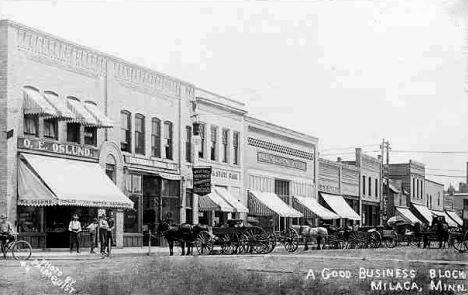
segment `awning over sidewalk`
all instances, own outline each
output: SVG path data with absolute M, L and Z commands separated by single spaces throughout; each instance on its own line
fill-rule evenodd
M 450 227 L 457 227 L 457 223 L 450 218 L 445 212 L 441 211 L 434 210 L 430 210 L 432 214 L 436 216 L 440 216 L 444 217 L 445 221 L 447 222 Z
M 37 115 L 47 117 L 60 117 L 56 110 L 46 99 L 40 92 L 34 89 L 26 86 L 23 90 L 24 97 L 23 100 L 23 114 Z
M 133 209 L 133 202 L 120 191 L 120 190 L 105 173 L 99 164 L 59 158 L 27 154 L 21 154 L 21 157 L 27 161 L 20 166 L 19 187 L 19 204 L 25 205 L 57 205 L 82 206 L 104 208 L 112 208 Z
M 209 195 L 199 196 L 199 211 L 212 211 L 231 212 L 235 212 L 235 209 L 224 200 L 216 191 L 212 189 L 212 191 Z
M 446 210 L 445 212 L 446 212 L 448 216 L 460 226 L 463 226 L 463 221 L 454 211 L 450 211 Z
M 248 213 L 249 211 L 247 207 L 245 206 L 237 199 L 227 190 L 224 188 L 219 187 L 215 187 L 214 190 L 230 205 L 235 209 L 235 212 L 244 213 Z
M 424 218 L 430 224 L 432 223 L 432 219 L 433 219 L 431 211 L 426 207 L 426 206 L 413 203 L 412 204 L 413 206 Z
M 344 218 L 354 220 L 361 220 L 360 216 L 351 208 L 343 197 L 339 195 L 332 195 L 320 192 L 321 195 L 325 201 L 330 207 L 333 211 L 337 213 L 341 218 Z
M 263 192 L 255 191 L 249 191 L 248 198 L 248 205 L 249 211 L 251 215 L 263 216 L 267 216 L 278 215 L 281 217 L 289 217 L 298 218 L 303 217 L 303 214 L 291 207 L 279 198 L 276 194 L 272 193 Z
M 315 198 L 309 198 L 297 196 L 293 196 L 293 208 L 303 213 L 305 218 L 311 218 L 318 217 L 325 220 L 340 219 L 340 216 L 331 211 L 319 204 Z
M 422 223 L 421 222 L 409 209 L 409 208 L 396 207 L 396 212 L 399 216 L 403 218 L 407 221 L 411 223 L 413 225 L 418 222 Z

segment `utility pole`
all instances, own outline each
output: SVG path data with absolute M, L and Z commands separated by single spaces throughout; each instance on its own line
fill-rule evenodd
M 389 175 L 388 171 L 389 165 L 389 157 L 390 143 L 384 139 L 383 138 L 381 146 L 380 144 L 381 151 L 382 179 L 383 177 L 386 187 L 386 193 L 381 196 L 383 213 L 382 216 L 385 216 L 384 220 L 386 220 L 387 210 L 386 206 L 388 199 L 387 200 L 389 193 Z M 386 148 L 386 157 L 385 161 L 386 165 L 386 170 L 384 164 L 384 151 Z M 382 188 L 380 192 L 383 192 Z

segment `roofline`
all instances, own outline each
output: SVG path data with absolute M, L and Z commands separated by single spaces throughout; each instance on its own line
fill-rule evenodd
M 93 48 L 76 43 L 46 32 L 25 25 L 8 19 L 0 19 L 0 26 L 5 24 L 8 26 L 22 29 L 31 31 L 35 33 L 43 35 L 61 42 L 67 43 L 73 46 L 79 47 L 85 50 L 91 51 L 91 52 L 101 56 L 107 58 L 112 61 L 129 64 L 127 65 L 131 66 L 138 67 L 146 71 L 162 76 L 167 79 L 195 88 L 195 84 L 165 74 L 149 68 L 123 59 L 107 53 L 102 52 Z
M 315 137 L 286 128 L 279 125 L 275 124 L 250 116 L 246 115 L 245 118 L 246 123 L 252 123 L 261 125 L 265 125 L 272 128 L 284 133 L 288 134 L 292 134 L 294 136 L 301 138 L 304 140 L 312 141 L 314 144 L 318 144 L 319 138 Z
M 240 114 L 238 115 L 243 115 L 247 113 L 248 112 L 244 109 L 242 109 L 231 106 L 215 101 L 211 99 L 206 98 L 197 96 L 195 96 L 195 100 L 198 101 L 200 101 L 202 103 L 213 105 L 220 108 L 231 110 L 234 112 Z
M 444 184 L 436 182 L 436 181 L 431 180 L 427 178 L 425 178 L 425 182 L 426 181 L 436 184 L 443 186 L 444 186 Z
M 223 99 L 225 99 L 231 102 L 241 105 L 245 107 L 246 106 L 245 103 L 229 98 L 225 96 L 220 95 L 211 91 L 198 87 L 195 87 L 195 90 L 197 90 L 201 91 L 206 92 L 215 96 L 217 96 Z

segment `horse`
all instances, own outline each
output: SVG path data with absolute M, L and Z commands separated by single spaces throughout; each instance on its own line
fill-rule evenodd
M 196 240 L 197 236 L 201 231 L 209 229 L 207 225 L 203 225 L 199 224 L 195 225 L 184 223 L 180 225 L 172 225 L 167 221 L 162 221 L 160 220 L 157 232 L 159 236 L 164 236 L 168 242 L 169 248 L 170 256 L 173 256 L 173 248 L 175 240 L 181 243 L 182 252 L 181 256 L 188 255 L 193 255 L 193 244 Z M 185 253 L 185 245 L 187 245 L 187 253 Z
M 294 226 L 291 227 L 296 230 L 298 234 L 303 236 L 304 238 L 305 243 L 304 250 L 305 251 L 309 250 L 308 244 L 308 240 L 314 238 L 316 239 L 317 245 L 317 249 L 320 250 L 322 249 L 321 244 L 322 239 L 326 239 L 328 236 L 328 232 L 326 228 L 322 227 L 311 227 L 307 225 L 297 226 L 292 225 Z
M 434 218 L 431 226 L 428 231 L 436 234 L 437 240 L 439 243 L 439 249 L 443 247 L 444 248 L 450 237 L 448 224 L 446 223 L 445 218 L 441 217 L 437 218 Z M 429 239 L 428 234 L 424 235 L 424 248 L 428 247 L 430 242 Z M 450 246 L 450 243 L 447 244 Z

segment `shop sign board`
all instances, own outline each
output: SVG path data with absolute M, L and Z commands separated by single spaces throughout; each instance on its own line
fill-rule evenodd
M 292 159 L 268 153 L 261 152 L 257 152 L 257 161 L 262 163 L 266 163 L 289 168 L 305 171 L 307 170 L 307 163 L 305 162 Z
M 212 176 L 218 178 L 228 179 L 234 181 L 240 181 L 240 173 L 234 171 L 230 171 L 222 169 L 212 169 Z
M 212 168 L 210 167 L 194 167 L 192 168 L 193 178 L 193 193 L 197 194 L 201 196 L 206 195 L 211 193 L 211 182 Z
M 323 192 L 338 193 L 340 193 L 340 191 L 338 187 L 336 187 L 325 185 L 320 184 L 319 186 L 319 190 Z
M 25 149 L 41 151 L 49 152 L 58 154 L 62 154 L 75 156 L 91 158 L 98 159 L 98 150 L 87 146 L 76 145 L 70 144 L 64 144 L 55 142 L 45 141 L 40 139 L 32 138 L 18 138 L 18 143 L 17 141 L 18 148 Z

